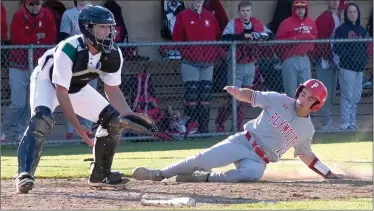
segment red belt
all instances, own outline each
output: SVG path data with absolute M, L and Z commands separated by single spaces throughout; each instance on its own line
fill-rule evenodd
M 264 162 L 268 164 L 270 162 L 268 158 L 266 157 L 264 152 L 261 148 L 254 139 L 252 146 L 256 154 L 264 160 Z M 245 135 L 248 140 L 249 141 L 252 137 L 250 133 L 248 132 L 247 131 Z

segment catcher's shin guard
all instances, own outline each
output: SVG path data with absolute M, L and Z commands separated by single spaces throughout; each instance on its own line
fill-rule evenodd
M 101 113 L 99 116 L 99 121 L 100 125 L 95 136 L 94 157 L 94 161 L 91 165 L 91 173 L 89 177 L 89 184 L 92 186 L 113 186 L 120 185 L 124 183 L 123 175 L 119 172 L 112 172 L 111 169 L 114 156 L 120 137 L 125 127 L 121 123 L 123 119 L 119 112 L 114 109 L 111 105 L 108 105 Z
M 99 117 L 99 121 L 100 125 L 98 129 L 95 136 L 95 146 L 94 151 L 95 157 L 94 161 L 91 165 L 91 174 L 89 178 L 89 184 L 94 187 L 111 186 L 121 186 L 130 180 L 123 178 L 123 174 L 119 172 L 113 172 L 111 171 L 113 160 L 114 155 L 121 135 L 126 128 L 131 127 L 131 123 L 133 123 L 139 120 L 136 115 L 123 116 L 110 105 L 108 105 L 101 113 Z M 143 126 L 147 128 L 147 125 Z
M 16 183 L 17 192 L 22 193 L 26 193 L 33 188 L 34 174 L 39 163 L 44 142 L 44 137 L 50 134 L 55 124 L 52 112 L 48 107 L 40 106 L 35 109 L 35 114 L 30 118 L 29 125 L 20 143 L 17 154 L 18 154 L 18 175 L 15 177 Z
M 197 120 L 198 115 L 197 111 L 198 103 L 198 82 L 194 81 L 187 81 L 184 83 L 184 87 L 185 91 L 184 90 L 185 107 L 184 114 L 189 117 L 190 117 L 190 120 Z
M 210 81 L 205 81 L 205 80 L 199 82 L 199 91 L 200 89 L 199 96 L 199 114 L 198 118 L 199 126 L 199 132 L 208 132 L 208 128 L 210 119 L 210 103 L 212 99 L 212 82 Z

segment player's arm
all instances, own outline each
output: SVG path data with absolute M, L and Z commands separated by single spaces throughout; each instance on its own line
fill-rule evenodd
M 119 87 L 120 86 L 113 86 L 106 84 L 104 84 L 104 91 L 109 101 L 115 109 L 123 115 L 129 114 L 132 113 L 132 112 L 128 104 Z
M 311 145 L 313 136 L 314 134 L 314 128 L 312 128 L 308 138 L 299 140 L 297 145 L 295 146 L 294 157 L 298 157 L 312 170 L 326 179 L 338 179 L 342 178 L 342 175 L 338 175 L 331 172 L 331 171 L 326 165 L 322 163 L 312 151 Z
M 75 52 L 75 48 L 68 43 L 67 43 L 62 46 L 58 48 L 54 56 L 54 64 L 52 78 L 52 83 L 55 85 L 57 98 L 67 120 L 71 122 L 75 129 L 80 129 L 80 124 L 75 113 L 70 100 L 68 93 L 72 76 L 72 69 L 73 63 L 69 55 L 71 52 Z
M 115 109 L 123 115 L 129 114 L 133 112 L 132 111 L 127 102 L 122 92 L 119 87 L 121 83 L 121 76 L 123 63 L 123 59 L 122 54 L 120 49 L 117 51 L 119 52 L 121 61 L 120 62 L 120 66 L 118 71 L 114 73 L 109 74 L 109 73 L 102 75 L 102 79 L 104 83 L 104 91 L 109 101 Z
M 331 171 L 326 165 L 321 162 L 315 154 L 311 152 L 310 154 L 306 155 L 300 155 L 299 158 L 312 170 L 326 179 L 341 179 L 342 177 L 342 175 L 336 174 Z
M 247 88 L 238 88 L 234 86 L 227 86 L 223 88 L 230 94 L 236 98 L 237 100 L 249 103 L 251 103 L 253 102 L 254 90 Z

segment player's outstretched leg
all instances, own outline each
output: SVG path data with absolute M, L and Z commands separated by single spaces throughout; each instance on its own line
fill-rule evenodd
M 214 168 L 221 167 L 231 164 L 249 157 L 254 153 L 250 148 L 246 147 L 248 141 L 242 132 L 228 137 L 225 141 L 220 142 L 206 150 L 195 154 L 180 161 L 173 163 L 162 169 L 151 169 L 143 167 L 138 167 L 133 170 L 133 177 L 137 180 L 147 180 L 160 181 L 166 178 L 170 178 L 179 175 L 185 175 L 195 181 L 200 182 L 206 182 L 211 175 L 209 171 Z M 237 176 L 229 174 L 231 175 L 218 175 L 225 180 L 227 176 L 229 179 Z M 187 177 L 178 177 L 182 179 Z
M 144 167 L 138 167 L 134 169 L 132 173 L 133 177 L 137 180 L 145 180 L 160 181 L 164 179 L 164 178 L 162 175 L 161 170 L 157 169 L 151 169 Z
M 29 125 L 20 143 L 18 150 L 18 174 L 14 177 L 15 181 L 16 189 L 17 193 L 28 193 L 34 186 L 34 174 L 40 160 L 41 154 L 43 147 L 44 141 L 44 137 L 48 135 L 52 130 L 54 126 L 54 120 L 52 112 L 48 107 L 40 106 L 35 109 L 35 111 L 29 122 Z
M 119 172 L 112 172 L 111 170 L 113 159 L 118 143 L 120 136 L 125 128 L 121 124 L 123 120 L 121 115 L 110 104 L 102 111 L 99 117 L 99 121 L 100 125 L 98 129 L 95 137 L 94 156 L 94 161 L 91 165 L 91 173 L 88 182 L 89 186 L 94 187 L 111 187 L 115 188 L 122 187 L 130 180 L 123 177 L 123 174 Z

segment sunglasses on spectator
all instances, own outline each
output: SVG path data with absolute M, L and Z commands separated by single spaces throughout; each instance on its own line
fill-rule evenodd
M 37 6 L 41 4 L 41 2 L 32 2 L 28 3 L 28 5 L 33 6 L 37 5 Z

